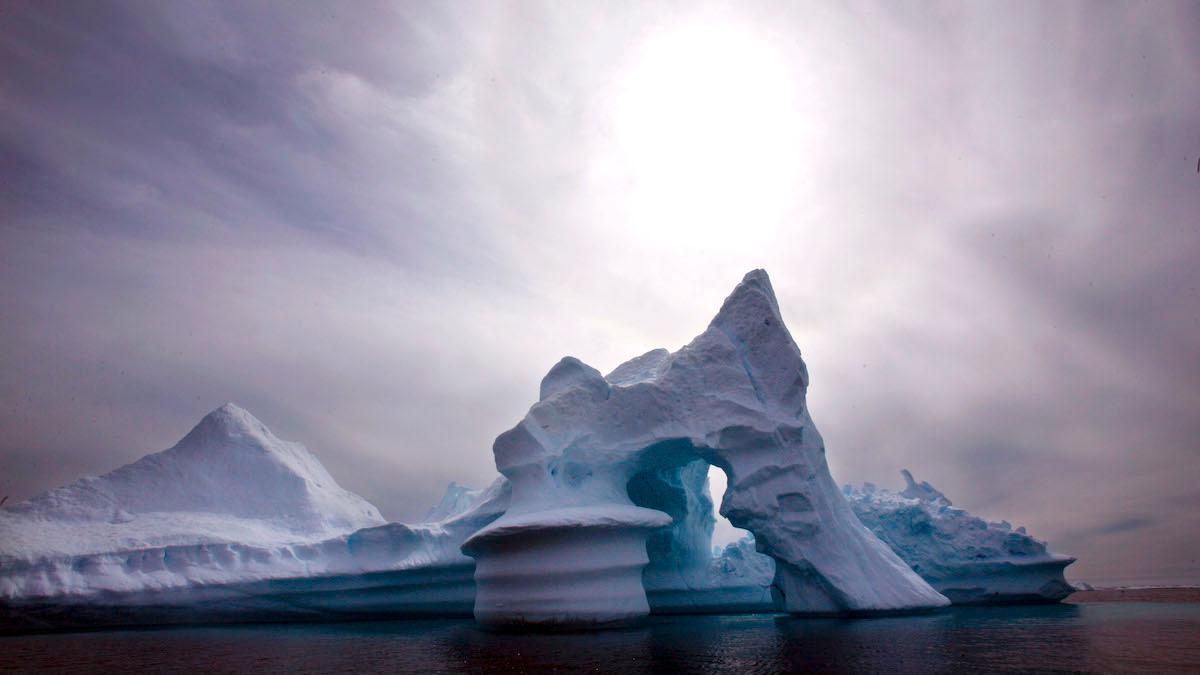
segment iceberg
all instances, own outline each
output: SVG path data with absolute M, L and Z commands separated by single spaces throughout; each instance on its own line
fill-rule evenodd
M 478 491 L 452 482 L 419 524 L 387 522 L 370 502 L 341 487 L 306 447 L 280 439 L 246 410 L 229 403 L 207 414 L 178 444 L 101 476 L 85 478 L 0 510 L 0 630 L 83 625 L 423 616 L 472 616 L 489 626 L 606 626 L 656 614 L 773 611 L 816 615 L 927 610 L 955 603 L 1055 601 L 1071 593 L 1062 570 L 1075 559 L 1050 552 L 1022 529 L 976 518 L 906 471 L 904 490 L 838 488 L 830 473 L 822 439 L 807 408 L 808 371 L 786 327 L 766 273 L 755 269 L 733 290 L 705 331 L 674 353 L 660 348 L 629 360 L 605 375 L 572 356 L 561 359 L 542 380 L 538 399 L 518 424 L 495 439 L 493 454 L 500 477 Z M 726 474 L 728 486 L 718 512 L 752 536 L 713 551 L 714 511 L 707 473 L 713 465 Z
M 1060 601 L 1075 590 L 1064 578 L 1064 569 L 1076 559 L 1048 551 L 1046 544 L 1030 536 L 1023 527 L 1014 528 L 1007 522 L 988 522 L 954 506 L 944 494 L 925 481 L 917 483 L 908 470 L 901 471 L 907 485 L 899 492 L 882 489 L 868 482 L 861 487 L 843 486 L 843 491 L 859 519 L 931 585 L 955 604 L 1047 603 Z M 749 538 L 729 546 L 714 557 L 713 573 L 685 597 L 704 611 L 706 596 L 703 586 L 717 588 L 737 585 L 745 588 L 768 587 L 773 579 L 773 560 L 755 551 Z M 747 611 L 770 611 L 769 603 L 746 607 Z M 654 599 L 655 593 L 648 583 L 647 592 Z
M 361 497 L 341 488 L 315 457 L 301 445 L 280 440 L 246 410 L 229 403 L 209 414 L 175 446 L 98 477 L 87 478 L 0 510 L 0 614 L 12 624 L 65 626 L 80 623 L 162 623 L 186 621 L 317 618 L 407 614 L 470 615 L 474 604 L 473 561 L 459 550 L 467 537 L 499 516 L 507 508 L 508 486 L 501 479 L 485 490 L 471 491 L 452 486 L 425 524 L 386 523 L 376 508 Z
M 1008 522 L 988 522 L 954 506 L 946 496 L 926 482 L 917 483 L 908 470 L 902 470 L 906 485 L 900 492 L 877 488 L 868 482 L 862 488 L 844 487 L 846 496 L 859 519 L 937 590 L 958 604 L 1056 602 L 1068 596 L 1074 590 L 1064 577 L 1064 568 L 1075 561 L 1073 557 L 1049 552 L 1046 544 L 1028 535 L 1024 527 L 1013 528 Z
M 773 585 L 786 611 L 802 614 L 922 610 L 950 604 L 859 521 L 829 473 L 824 444 L 806 406 L 807 367 L 784 324 L 767 273 L 757 269 L 746 275 L 702 334 L 673 354 L 660 348 L 628 361 L 605 376 L 576 358 L 564 357 L 543 377 L 538 398 L 522 421 L 498 437 L 493 447 L 497 469 L 511 482 L 511 503 L 506 513 L 465 540 L 463 551 L 476 559 L 476 619 L 486 625 L 590 625 L 623 622 L 646 615 L 650 609 L 642 579 L 650 536 L 675 522 L 659 502 L 633 503 L 628 486 L 641 474 L 671 472 L 698 461 L 719 467 L 728 475 L 728 488 L 719 511 L 736 526 L 753 532 L 757 547 L 776 561 Z M 687 550 L 689 529 L 676 527 L 674 538 Z M 690 575 L 686 564 L 676 564 L 676 574 Z
M 13 584 L 44 585 L 46 592 L 86 589 L 95 578 L 66 567 L 58 574 L 48 572 L 60 562 L 116 551 L 165 549 L 199 545 L 253 544 L 259 546 L 308 544 L 385 522 L 377 509 L 363 498 L 341 488 L 306 447 L 280 440 L 244 409 L 228 403 L 204 417 L 183 439 L 170 449 L 151 454 L 100 477 L 88 477 L 0 510 L 0 555 L 6 562 L 0 575 L 0 594 L 13 595 Z M 20 580 L 14 573 L 13 559 L 40 560 L 47 576 Z M 163 570 L 160 581 L 166 583 L 171 570 Z M 89 568 L 78 561 L 74 568 Z

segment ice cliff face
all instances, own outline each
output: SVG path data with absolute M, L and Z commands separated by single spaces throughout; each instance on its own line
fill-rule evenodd
M 512 484 L 511 506 L 505 514 L 467 540 L 463 551 L 476 558 L 476 619 L 488 624 L 602 623 L 644 616 L 649 609 L 641 581 L 649 535 L 673 522 L 664 511 L 635 505 L 629 487 L 638 475 L 671 472 L 701 459 L 726 471 L 729 486 L 720 510 L 735 526 L 753 531 L 760 549 L 776 560 L 775 582 L 787 611 L 803 613 L 921 609 L 946 605 L 945 600 L 859 522 L 829 474 L 823 442 L 806 409 L 807 369 L 785 325 L 765 271 L 748 274 L 728 298 L 706 331 L 675 353 L 655 350 L 621 365 L 606 377 L 575 358 L 563 358 L 543 379 L 539 400 L 517 426 L 498 437 L 493 447 L 497 468 Z
M 879 489 L 869 483 L 858 489 L 846 485 L 844 491 L 855 512 L 865 525 L 884 541 L 921 576 L 955 603 L 1058 601 L 1070 594 L 1073 590 L 1064 577 L 1064 570 L 1075 558 L 1049 552 L 1045 544 L 1028 535 L 1023 527 L 1015 529 L 1007 522 L 988 522 L 952 505 L 949 499 L 926 482 L 917 483 L 905 469 L 906 488 L 899 492 Z

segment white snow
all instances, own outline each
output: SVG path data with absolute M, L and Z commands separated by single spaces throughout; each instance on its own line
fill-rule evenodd
M 235 404 L 226 404 L 206 416 L 177 444 L 99 477 L 88 477 L 0 510 L 0 557 L 59 556 L 200 543 L 253 543 L 259 545 L 312 542 L 385 522 L 376 508 L 361 497 L 341 488 L 320 463 L 303 445 L 279 440 L 259 421 Z
M 207 415 L 177 444 L 99 477 L 89 477 L 0 510 L 0 597 L 87 595 L 102 591 L 129 591 L 315 573 L 374 566 L 374 561 L 349 562 L 344 548 L 355 541 L 346 535 L 385 523 L 377 509 L 363 498 L 340 487 L 320 463 L 303 445 L 280 440 L 246 410 L 229 403 Z M 403 536 L 418 541 L 434 534 L 413 532 Z
M 98 478 L 87 478 L 0 511 L 0 599 L 14 606 L 93 604 L 118 607 L 153 605 L 201 612 L 201 618 L 265 611 L 282 618 L 320 611 L 412 612 L 451 614 L 469 611 L 474 599 L 473 560 L 461 554 L 462 542 L 507 509 L 510 487 L 502 477 L 482 491 L 452 485 L 424 524 L 385 523 L 375 508 L 360 497 L 339 487 L 315 457 L 300 445 L 282 441 L 246 411 L 229 403 L 208 415 L 172 449 L 150 455 Z
M 730 485 L 720 511 L 736 526 L 753 531 L 759 548 L 776 559 L 775 585 L 783 592 L 785 608 L 796 613 L 921 609 L 949 604 L 857 520 L 829 473 L 823 442 L 808 414 L 805 396 L 809 377 L 800 353 L 784 325 L 766 273 L 756 269 L 736 287 L 706 331 L 675 353 L 655 350 L 619 366 L 607 378 L 574 357 L 563 358 L 542 381 L 539 399 L 516 427 L 498 437 L 493 447 L 497 468 L 512 483 L 512 508 L 488 527 L 469 538 L 463 550 L 476 558 L 476 618 L 487 624 L 600 623 L 636 618 L 650 611 L 640 579 L 654 519 L 630 501 L 629 482 L 645 472 L 676 470 L 701 459 L 726 471 Z M 607 589 L 597 597 L 584 588 L 602 569 Z
M 899 492 L 880 489 L 869 483 L 858 489 L 846 485 L 843 489 L 855 512 L 866 526 L 884 541 L 922 577 L 956 603 L 1035 601 L 1058 601 L 1073 591 L 1064 578 L 1063 570 L 1075 558 L 1049 552 L 1045 544 L 1028 535 L 1023 527 L 1014 529 L 1008 522 L 988 522 L 954 506 L 946 496 L 926 482 L 917 483 L 908 471 L 903 470 L 906 488 Z

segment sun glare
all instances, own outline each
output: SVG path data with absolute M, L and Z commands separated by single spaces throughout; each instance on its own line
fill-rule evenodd
M 638 234 L 705 246 L 759 243 L 776 228 L 786 213 L 797 172 L 798 120 L 794 79 L 784 58 L 765 40 L 747 28 L 726 22 L 708 21 L 681 26 L 649 39 L 627 74 L 616 101 L 615 135 L 628 191 L 630 222 Z

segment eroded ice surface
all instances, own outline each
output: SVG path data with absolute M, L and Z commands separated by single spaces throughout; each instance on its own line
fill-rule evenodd
M 734 525 L 754 532 L 758 547 L 776 560 L 775 582 L 789 611 L 803 613 L 921 609 L 949 603 L 859 522 L 829 474 L 823 441 L 809 416 L 805 398 L 809 373 L 784 324 L 766 272 L 756 270 L 747 275 L 729 296 L 707 330 L 675 353 L 654 350 L 617 367 L 607 378 L 576 358 L 564 357 L 543 379 L 539 399 L 516 427 L 498 437 L 493 448 L 498 470 L 513 484 L 510 510 L 467 540 L 463 550 L 476 558 L 476 619 L 490 624 L 605 623 L 643 616 L 649 609 L 641 579 L 647 561 L 646 540 L 673 522 L 663 510 L 634 504 L 628 487 L 640 474 L 674 471 L 701 459 L 726 471 L 729 485 L 720 510 Z M 692 572 L 680 567 L 673 571 L 684 578 Z
M 879 488 L 869 483 L 859 488 L 845 486 L 843 490 L 860 520 L 889 546 L 932 586 L 958 604 L 1034 602 L 1053 602 L 1064 598 L 1073 591 L 1064 578 L 1064 570 L 1075 558 L 1050 552 L 1045 544 L 1006 522 L 988 522 L 952 505 L 946 496 L 927 482 L 917 483 L 905 469 L 906 488 L 898 492 Z M 773 560 L 755 551 L 751 539 L 746 539 L 719 552 L 707 584 L 711 587 L 767 587 L 773 580 Z M 704 593 L 691 595 L 690 602 L 700 602 Z
M 182 603 L 231 597 L 244 604 L 253 598 L 277 595 L 278 588 L 244 586 L 269 580 L 301 580 L 387 572 L 392 589 L 408 584 L 416 595 L 394 592 L 379 599 L 397 608 L 419 596 L 418 606 L 437 610 L 449 598 L 460 610 L 473 602 L 472 561 L 459 550 L 465 538 L 494 519 L 507 507 L 508 487 L 502 480 L 481 491 L 466 491 L 453 486 L 434 513 L 435 521 L 413 525 L 386 523 L 372 504 L 338 486 L 318 460 L 301 445 L 282 441 L 246 411 L 229 403 L 208 415 L 175 446 L 97 478 L 87 478 L 0 511 L 0 599 L 11 601 L 102 599 L 113 603 Z M 323 585 L 345 597 L 347 587 L 371 586 L 369 580 L 348 581 L 341 586 L 327 580 Z M 204 589 L 198 596 L 179 592 L 189 589 Z M 398 580 L 398 572 L 420 572 Z
M 946 496 L 926 482 L 917 483 L 908 471 L 903 470 L 906 487 L 898 492 L 878 488 L 869 483 L 860 488 L 845 486 L 844 491 L 858 517 L 918 573 L 955 603 L 1052 601 L 1063 599 L 1073 590 L 1064 577 L 1064 568 L 1075 560 L 1071 557 L 1049 552 L 1045 543 L 1034 539 L 1021 527 L 1015 529 L 1007 522 L 988 522 L 954 506 Z
M 0 555 L 27 553 L 62 555 L 196 543 L 252 542 L 258 544 L 310 542 L 385 522 L 376 508 L 358 495 L 342 489 L 306 447 L 279 439 L 257 419 L 235 404 L 226 404 L 207 415 L 176 445 L 98 477 L 88 477 L 0 510 Z

